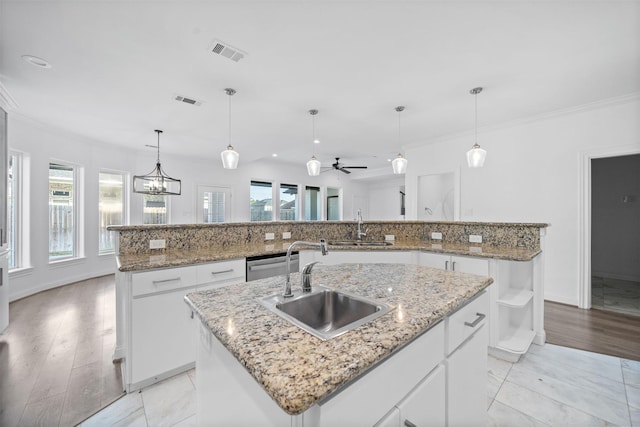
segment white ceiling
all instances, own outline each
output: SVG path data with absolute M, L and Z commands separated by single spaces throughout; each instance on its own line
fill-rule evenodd
M 278 160 L 303 164 L 314 152 L 328 166 L 337 155 L 348 163 L 382 167 L 398 151 L 398 115 L 393 108 L 403 104 L 401 141 L 403 145 L 425 144 L 440 136 L 473 130 L 474 101 L 468 90 L 479 85 L 486 89 L 478 96 L 479 123 L 482 127 L 640 91 L 640 2 L 636 1 L 347 1 L 57 1 L 3 0 L 0 4 L 0 81 L 18 104 L 20 114 L 92 139 L 142 150 L 157 139 L 153 129 L 164 129 L 161 141 L 162 157 L 177 153 L 208 158 L 219 164 L 219 152 L 226 146 L 228 135 L 228 98 L 223 89 L 230 86 L 238 91 L 232 99 L 232 143 L 241 155 L 241 163 L 279 155 Z M 214 38 L 245 51 L 247 56 L 238 63 L 208 52 Z M 42 70 L 22 60 L 21 55 L 34 55 L 48 60 L 54 68 Z M 322 144 L 312 146 L 310 108 L 317 108 L 316 133 Z M 175 93 L 204 101 L 199 107 L 173 101 Z

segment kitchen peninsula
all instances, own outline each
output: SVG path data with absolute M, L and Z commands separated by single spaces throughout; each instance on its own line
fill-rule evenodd
M 295 222 L 196 224 L 153 226 L 113 226 L 109 228 L 118 232 L 118 269 L 116 273 L 116 351 L 113 358 L 123 359 L 123 377 L 127 391 L 133 391 L 193 367 L 195 359 L 195 335 L 191 310 L 183 302 L 184 295 L 197 291 L 216 289 L 245 282 L 245 258 L 250 256 L 283 253 L 293 241 L 327 239 L 330 243 L 328 256 L 317 259 L 319 252 L 300 250 L 300 264 L 320 260 L 325 266 L 344 263 L 407 264 L 493 277 L 495 284 L 488 289 L 489 301 L 488 329 L 490 350 L 500 357 L 516 360 L 526 352 L 531 342 L 544 343 L 543 311 L 543 242 L 547 224 L 396 221 L 367 221 L 367 240 L 390 240 L 390 246 L 334 246 L 330 242 L 354 239 L 355 223 L 350 221 L 324 221 L 320 222 Z M 161 242 L 166 248 L 149 250 L 151 241 Z M 470 236 L 482 236 L 482 243 L 469 243 Z M 253 290 L 255 281 L 242 286 Z M 275 240 L 266 240 L 266 236 L 274 236 Z M 279 238 L 290 234 L 290 239 Z M 173 352 L 165 351 L 169 345 Z

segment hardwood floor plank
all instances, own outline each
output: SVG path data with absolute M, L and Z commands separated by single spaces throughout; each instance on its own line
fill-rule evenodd
M 640 316 L 636 316 L 596 309 L 586 310 L 572 306 L 546 301 L 545 306 L 545 327 L 548 343 L 569 347 L 640 361 Z

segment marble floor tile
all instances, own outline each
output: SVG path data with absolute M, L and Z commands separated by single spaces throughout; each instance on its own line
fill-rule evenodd
M 539 427 L 550 426 L 531 417 L 496 400 L 493 403 L 489 409 L 488 414 L 488 427 L 512 427 L 516 426 L 521 427 Z
M 87 420 L 80 424 L 80 427 L 124 426 L 147 426 L 146 418 L 141 393 L 134 392 L 126 395 L 111 404 Z
M 622 370 L 625 385 L 634 385 L 632 386 L 640 387 L 640 371 L 627 368 L 626 369 L 623 365 Z
M 640 409 L 630 408 L 631 425 L 634 427 L 640 427 Z
M 621 359 L 622 364 L 623 368 L 640 372 L 640 361 L 631 360 L 627 359 Z
M 570 374 L 565 375 L 562 379 L 557 379 L 552 375 L 539 373 L 529 367 L 521 367 L 521 363 L 514 365 L 509 374 L 508 381 L 514 383 L 571 407 L 578 409 L 591 415 L 617 425 L 630 425 L 628 406 L 626 402 L 622 403 L 620 398 L 613 399 L 590 389 L 585 389 L 579 385 L 580 381 L 570 381 Z
M 634 408 L 636 409 L 640 409 L 640 387 L 638 387 L 631 385 L 627 385 L 626 388 L 626 393 L 628 401 L 629 406 Z
M 502 360 L 490 355 L 488 357 L 488 373 L 492 374 L 498 378 L 502 379 L 506 378 L 507 375 L 513 364 L 513 363 Z
M 167 426 L 171 426 L 190 417 L 196 413 L 195 394 L 195 388 L 187 374 L 182 374 L 168 379 L 153 386 L 143 389 L 142 395 L 145 411 L 149 425 L 158 427 Z
M 196 427 L 197 425 L 197 417 L 196 415 L 192 415 L 192 416 L 174 425 L 173 427 Z
M 495 398 L 503 383 L 504 379 L 499 378 L 492 374 L 493 373 L 488 373 L 488 382 L 487 393 L 489 400 L 489 406 Z
M 519 411 L 532 418 L 550 425 L 602 426 L 608 425 L 605 421 L 552 399 L 544 395 L 530 390 L 526 388 L 506 380 L 496 397 L 496 401 L 513 408 L 518 408 Z

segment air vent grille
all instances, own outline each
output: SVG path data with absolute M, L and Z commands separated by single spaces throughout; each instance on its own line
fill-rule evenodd
M 177 101 L 186 103 L 191 105 L 200 106 L 202 103 L 202 101 L 195 99 L 176 94 L 175 96 L 174 94 L 174 99 Z
M 214 40 L 211 46 L 210 50 L 211 52 L 222 56 L 237 62 L 244 58 L 246 53 L 219 40 Z

